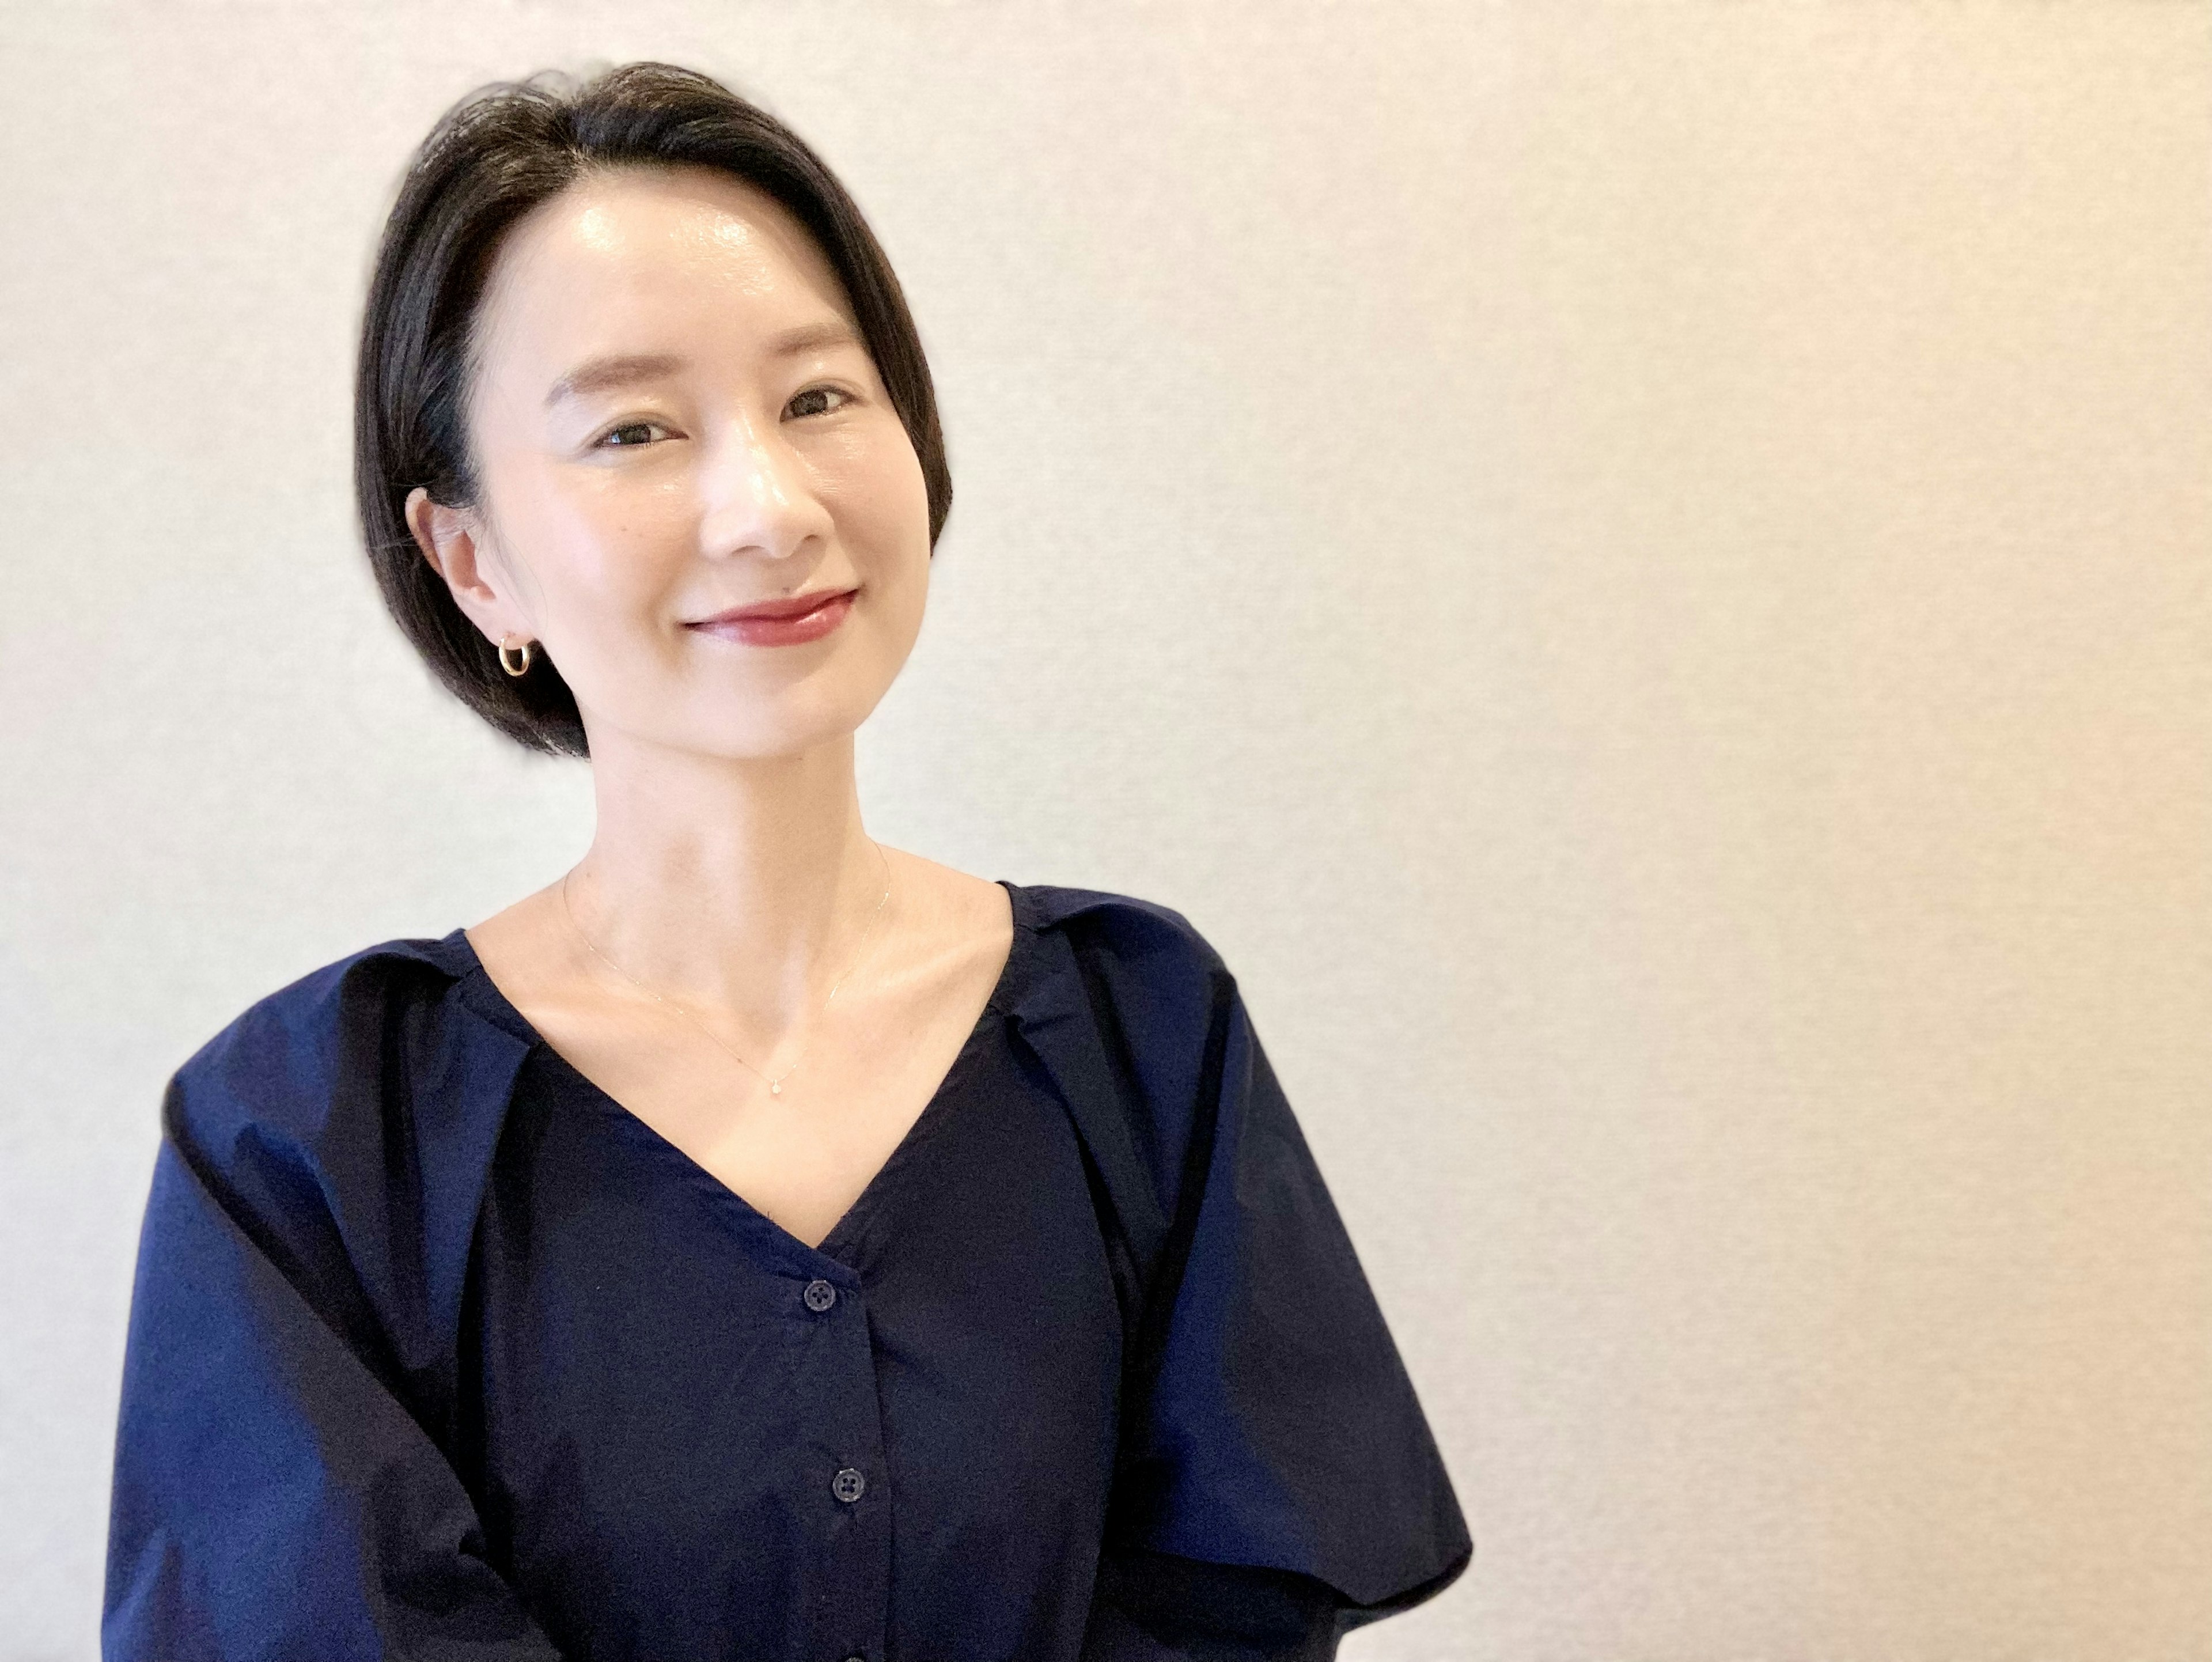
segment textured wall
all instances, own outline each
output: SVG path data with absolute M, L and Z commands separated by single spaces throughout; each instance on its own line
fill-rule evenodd
M 558 874 L 589 835 L 578 767 L 520 758 L 433 692 L 379 610 L 351 537 L 347 377 L 368 247 L 403 157 L 447 102 L 484 79 L 653 55 L 718 71 L 793 119 L 854 186 L 909 287 L 944 393 L 958 493 L 918 655 L 861 737 L 872 831 L 982 875 L 1126 889 L 1184 909 L 1237 967 L 1430 1407 L 1479 1543 L 1457 1589 L 1346 1641 L 1346 1657 L 1528 1662 L 2197 1662 L 2212 1654 L 2212 9 L 2179 3 L 845 3 L 0 4 L 0 1659 L 93 1655 L 112 1418 L 134 1239 L 167 1071 L 254 996 L 370 941 L 471 922 Z

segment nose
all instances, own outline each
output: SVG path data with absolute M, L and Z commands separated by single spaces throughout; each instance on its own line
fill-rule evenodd
M 781 561 L 830 536 L 832 521 L 803 460 L 784 437 L 778 424 L 744 415 L 726 426 L 702 484 L 705 501 L 701 528 L 703 548 L 710 557 L 726 557 L 750 554 Z

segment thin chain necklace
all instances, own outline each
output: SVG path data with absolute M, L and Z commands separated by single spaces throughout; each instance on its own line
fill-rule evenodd
M 783 1081 L 799 1066 L 796 1061 L 781 1075 L 771 1078 L 727 1047 L 704 1023 L 681 1005 L 662 996 L 617 965 L 595 946 L 576 922 L 568 898 L 568 882 L 574 873 L 574 867 L 563 877 L 559 886 L 562 908 L 572 931 L 593 955 L 653 999 L 691 1021 L 707 1038 L 745 1068 L 767 1081 L 772 1095 L 781 1096 Z M 875 924 L 890 896 L 891 875 L 887 859 L 879 844 L 870 839 L 885 870 L 886 887 L 863 937 L 863 949 L 874 931 Z M 834 984 L 823 1008 L 825 1016 L 840 987 L 865 958 L 865 951 Z

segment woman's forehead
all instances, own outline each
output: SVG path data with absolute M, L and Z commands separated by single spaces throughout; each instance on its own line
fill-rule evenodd
M 841 284 L 819 248 L 788 211 L 757 187 L 708 169 L 629 169 L 586 175 L 524 217 L 503 244 L 483 295 L 487 344 L 572 341 L 580 329 L 597 332 L 624 316 L 711 319 L 739 332 L 778 327 L 824 313 L 851 319 Z

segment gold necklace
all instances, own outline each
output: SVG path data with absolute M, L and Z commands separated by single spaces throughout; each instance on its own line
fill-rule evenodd
M 781 1096 L 782 1079 L 787 1079 L 798 1065 L 797 1061 L 781 1075 L 772 1079 L 728 1048 L 704 1023 L 681 1005 L 662 996 L 617 965 L 595 946 L 576 922 L 568 898 L 568 882 L 574 868 L 563 876 L 560 886 L 561 901 L 569 926 L 585 947 L 609 967 L 658 1002 L 684 1016 L 726 1054 L 768 1082 L 772 1095 Z M 887 859 L 879 844 L 870 839 L 886 870 L 886 887 L 863 938 L 864 949 L 891 893 L 891 875 Z M 824 1005 L 824 1015 L 842 984 L 865 958 L 865 952 L 834 984 Z

